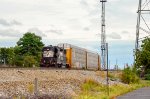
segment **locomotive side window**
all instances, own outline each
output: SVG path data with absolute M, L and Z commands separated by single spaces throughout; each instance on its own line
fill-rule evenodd
M 43 57 L 53 57 L 54 56 L 54 52 L 52 51 L 44 51 L 43 53 Z

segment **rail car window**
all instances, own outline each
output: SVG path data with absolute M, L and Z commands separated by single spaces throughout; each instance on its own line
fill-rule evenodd
M 43 57 L 53 57 L 54 56 L 54 52 L 52 51 L 44 51 L 43 53 Z

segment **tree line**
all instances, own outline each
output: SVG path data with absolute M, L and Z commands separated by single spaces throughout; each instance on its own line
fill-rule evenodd
M 22 38 L 20 38 L 18 42 L 17 42 L 15 47 L 5 48 L 6 47 L 0 48 L 0 64 L 8 65 L 11 66 L 28 67 L 39 66 L 39 64 L 41 57 L 41 52 L 43 51 L 41 51 L 44 45 L 42 41 L 41 42 L 42 38 L 41 37 L 34 34 L 35 33 L 28 32 L 24 34 Z

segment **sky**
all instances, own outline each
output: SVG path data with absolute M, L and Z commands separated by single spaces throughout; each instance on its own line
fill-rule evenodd
M 101 4 L 99 0 L 0 0 L 0 47 L 8 47 L 15 46 L 17 41 L 22 37 L 24 33 L 29 32 L 33 32 L 37 35 L 41 36 L 43 41 L 45 45 L 56 45 L 59 43 L 68 43 L 85 48 L 100 53 L 100 45 L 101 39 L 100 35 L 101 31 Z M 123 68 L 124 64 L 128 63 L 129 65 L 133 63 L 133 51 L 135 44 L 136 24 L 137 16 L 138 0 L 107 0 L 106 7 L 106 40 L 109 45 L 109 58 L 112 69 L 116 63 L 116 59 L 120 68 Z

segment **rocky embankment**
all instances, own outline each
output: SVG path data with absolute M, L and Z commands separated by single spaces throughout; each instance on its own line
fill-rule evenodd
M 100 76 L 105 75 L 100 72 L 102 71 L 94 71 L 80 70 L 76 70 L 58 69 L 0 69 L 0 97 L 3 98 L 16 98 L 20 97 L 27 98 L 37 98 L 44 99 L 47 97 L 48 99 L 53 98 L 51 99 L 55 98 L 57 99 L 58 97 L 62 99 L 69 99 L 72 97 L 77 95 L 80 91 L 80 85 L 87 79 L 93 79 L 100 83 L 105 83 L 105 81 L 103 77 Z M 35 78 L 37 78 L 37 88 L 35 85 Z

